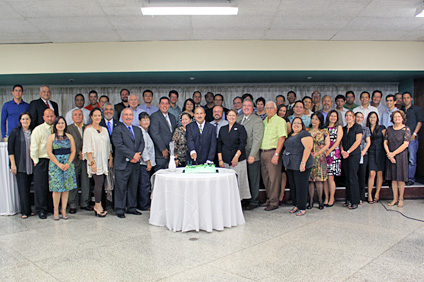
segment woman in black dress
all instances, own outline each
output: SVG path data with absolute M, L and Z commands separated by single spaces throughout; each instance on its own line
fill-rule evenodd
M 368 203 L 372 204 L 374 203 L 378 203 L 380 195 L 380 191 L 382 186 L 383 180 L 383 173 L 385 166 L 386 158 L 384 148 L 384 138 L 386 131 L 385 126 L 379 124 L 379 118 L 377 112 L 372 112 L 368 114 L 367 122 L 367 126 L 371 133 L 371 145 L 368 151 L 368 164 L 369 168 L 368 189 Z M 375 181 L 376 183 L 376 192 L 373 200 L 372 192 Z
M 285 142 L 285 148 L 283 154 L 283 161 L 286 168 L 289 182 L 291 186 L 291 197 L 293 201 L 294 208 L 289 213 L 296 213 L 297 216 L 302 216 L 306 213 L 306 209 L 308 189 L 308 185 L 311 169 L 313 166 L 313 157 L 311 156 L 311 152 L 313 145 L 313 139 L 310 133 L 305 130 L 305 125 L 300 117 L 295 117 L 292 122 L 292 133 L 289 138 Z
M 385 137 L 384 144 L 384 148 L 387 154 L 388 159 L 387 166 L 386 179 L 392 181 L 393 201 L 388 206 L 395 206 L 398 202 L 398 207 L 403 207 L 404 203 L 404 197 L 405 182 L 408 181 L 408 152 L 407 150 L 411 136 L 411 132 L 408 126 L 404 124 L 406 120 L 406 115 L 402 110 L 392 113 L 391 120 L 394 125 L 388 128 Z
M 30 126 L 31 120 L 29 113 L 25 112 L 19 115 L 19 125 L 11 131 L 8 141 L 8 153 L 9 155 L 11 172 L 16 175 L 20 204 L 21 214 L 21 218 L 25 219 L 35 214 L 31 211 L 30 197 L 30 187 L 33 175 L 33 171 L 34 167 L 33 162 L 30 156 L 31 130 Z
M 361 152 L 360 145 L 362 138 L 362 126 L 355 122 L 355 117 L 353 111 L 347 111 L 345 115 L 346 125 L 343 129 L 343 136 L 341 144 L 340 144 L 343 161 L 343 169 L 345 173 L 346 179 L 346 201 L 344 205 L 350 209 L 356 209 L 360 203 L 359 186 L 358 176 L 360 157 L 361 159 Z

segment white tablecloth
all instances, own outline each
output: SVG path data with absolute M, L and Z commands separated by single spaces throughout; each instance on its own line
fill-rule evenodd
M 182 173 L 183 168 L 178 168 L 177 171 L 172 173 L 167 170 L 161 170 L 155 173 L 149 222 L 153 225 L 160 226 L 166 226 L 175 233 L 177 231 L 204 230 L 211 233 L 213 229 L 218 230 L 222 230 L 226 227 L 230 227 L 245 223 L 244 217 L 242 211 L 236 175 L 234 170 L 219 168 L 219 173 L 192 174 Z
M 9 159 L 7 147 L 7 142 L 0 142 L 0 215 L 14 215 L 20 211 L 18 189 L 17 191 L 16 177 L 10 172 L 9 163 Z

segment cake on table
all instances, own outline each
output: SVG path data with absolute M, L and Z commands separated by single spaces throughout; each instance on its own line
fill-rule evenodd
M 216 169 L 215 164 L 204 164 L 200 165 L 187 165 L 185 168 L 184 172 L 187 173 L 216 173 Z

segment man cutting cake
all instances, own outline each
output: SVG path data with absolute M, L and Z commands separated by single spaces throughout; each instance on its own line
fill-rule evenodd
M 201 107 L 197 107 L 194 112 L 195 118 L 195 122 L 190 123 L 186 127 L 186 137 L 188 149 L 188 153 L 187 160 L 193 164 L 197 164 L 212 163 L 214 159 L 216 150 L 216 137 L 215 128 L 216 127 L 205 121 L 205 117 L 206 115 L 204 109 Z

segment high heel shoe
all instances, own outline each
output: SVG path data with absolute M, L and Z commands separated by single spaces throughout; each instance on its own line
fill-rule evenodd
M 107 211 L 98 212 L 95 208 L 93 208 L 95 216 L 98 217 L 96 216 L 101 217 L 105 217 L 107 215 Z
M 57 221 L 60 219 L 59 212 L 59 210 L 58 209 L 54 209 L 54 218 L 53 219 Z M 56 214 L 57 212 L 57 216 Z
M 61 209 L 62 217 L 65 221 L 66 220 L 70 217 L 67 216 L 66 209 Z
M 321 203 L 319 205 L 319 210 L 323 210 L 324 209 L 324 205 L 325 204 Z
M 379 202 L 379 198 L 374 198 L 373 204 L 374 203 L 378 203 Z
M 313 202 L 309 202 L 311 203 L 308 203 L 307 208 L 308 209 L 312 209 L 313 207 Z

